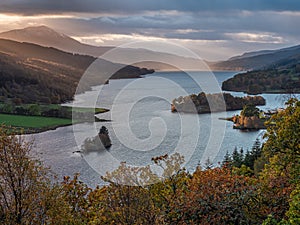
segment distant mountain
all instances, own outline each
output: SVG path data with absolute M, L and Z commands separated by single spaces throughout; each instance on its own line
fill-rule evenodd
M 33 43 L 39 45 L 47 47 L 52 47 L 68 52 L 81 54 L 85 54 L 97 57 L 103 54 L 109 50 L 113 47 L 96 47 L 80 43 L 80 42 L 66 35 L 57 32 L 50 28 L 46 26 L 38 26 L 36 27 L 29 27 L 22 29 L 18 29 L 0 33 L 0 38 L 14 40 L 14 41 L 23 42 Z
M 38 102 L 45 103 L 60 103 L 72 100 L 76 90 L 78 83 L 85 71 L 97 58 L 90 56 L 68 53 L 54 48 L 44 47 L 35 44 L 27 43 L 22 43 L 10 40 L 0 39 L 0 101 L 5 101 L 9 99 L 25 103 L 34 103 Z M 88 90 L 93 85 L 103 84 L 107 82 L 106 71 L 104 68 L 115 69 L 116 73 L 112 75 L 111 79 L 126 78 L 135 78 L 152 71 L 132 66 L 126 66 L 109 62 L 105 60 L 99 60 L 100 68 L 87 79 L 78 91 L 81 92 Z
M 48 47 L 53 47 L 68 52 L 75 53 L 97 57 L 114 48 L 115 47 L 110 47 L 94 46 L 81 43 L 67 35 L 61 34 L 46 26 L 40 26 L 36 27 L 29 27 L 22 29 L 14 30 L 2 33 L 0 33 L 0 38 L 4 38 L 21 42 L 25 42 L 32 43 Z M 135 61 L 139 62 L 142 58 L 145 62 L 141 62 L 135 65 L 139 67 L 144 67 L 149 69 L 160 70 L 207 70 L 209 69 L 203 61 L 197 59 L 184 57 L 173 54 L 169 54 L 161 52 L 152 51 L 144 49 L 122 48 L 118 48 L 118 54 L 112 59 L 110 61 L 118 63 L 127 64 L 131 61 Z M 169 61 L 171 65 L 158 62 L 164 62 Z M 154 58 L 156 62 L 152 62 Z M 130 58 L 130 61 L 125 61 Z
M 267 54 L 271 54 L 275 52 L 277 50 L 262 50 L 260 51 L 248 52 L 244 53 L 241 55 L 232 57 L 228 59 L 228 61 L 237 60 L 251 57 Z
M 244 70 L 252 70 L 265 68 L 277 63 L 279 61 L 300 54 L 300 45 L 276 50 L 266 50 L 250 52 L 245 53 L 239 56 L 235 56 L 226 61 L 214 62 L 209 62 L 181 56 L 160 52 L 143 49 L 123 48 L 118 48 L 118 53 L 111 61 L 125 64 L 143 59 L 145 61 L 135 64 L 135 66 L 153 69 L 158 71 L 171 70 L 235 70 L 239 71 Z M 43 26 L 39 26 L 37 27 L 29 27 L 22 29 L 8 31 L 0 34 L 0 38 L 4 38 L 21 42 L 25 42 L 32 43 L 48 47 L 53 47 L 68 52 L 92 56 L 97 57 L 102 55 L 106 52 L 116 48 L 112 47 L 94 46 L 82 43 L 64 34 L 59 33 L 49 27 Z M 159 63 L 169 61 L 171 65 L 164 63 Z M 152 62 L 154 58 L 156 62 Z
M 223 70 L 253 70 L 266 68 L 276 64 L 277 63 L 282 60 L 288 59 L 288 58 L 296 56 L 300 54 L 300 45 L 295 46 L 291 47 L 277 50 L 266 50 L 254 52 L 246 53 L 240 56 L 233 57 L 226 61 L 219 62 L 215 63 L 210 64 L 214 69 Z
M 263 50 L 251 52 L 247 52 L 239 56 L 235 56 L 230 58 L 229 61 L 231 60 L 235 60 L 240 59 L 252 57 L 261 55 L 272 54 L 280 52 L 285 52 L 289 51 L 290 52 L 296 50 L 294 51 L 299 51 L 300 44 L 296 46 L 292 46 L 292 47 L 285 48 L 274 50 Z

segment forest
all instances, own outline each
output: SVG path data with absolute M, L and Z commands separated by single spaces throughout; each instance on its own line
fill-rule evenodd
M 250 94 L 273 93 L 300 93 L 300 67 L 299 63 L 300 61 L 300 57 L 299 56 L 283 60 L 282 60 L 276 64 L 264 69 L 251 71 L 244 73 L 235 75 L 234 77 L 227 80 L 223 82 L 222 86 L 222 90 L 244 92 Z
M 155 71 L 128 65 L 128 66 L 117 64 L 101 59 L 97 61 L 100 66 L 99 70 L 99 74 L 90 76 L 80 84 L 80 89 L 76 90 L 79 82 L 86 69 L 97 59 L 91 56 L 68 53 L 52 48 L 26 43 L 21 43 L 8 40 L 0 39 L 0 102 L 5 102 L 7 99 L 16 103 L 34 103 L 55 104 L 64 103 L 72 100 L 76 91 L 79 93 L 89 90 L 93 86 L 107 83 L 108 79 L 104 77 L 105 72 L 103 68 L 116 68 L 116 73 L 108 77 L 112 79 L 127 78 L 137 78 L 145 74 L 154 72 Z
M 76 174 L 72 177 L 64 177 L 62 181 L 52 182 L 51 173 L 38 159 L 30 157 L 31 143 L 27 143 L 19 136 L 12 135 L 8 136 L 3 128 L 0 131 L 0 206 L 0 224 L 7 224 L 225 224 L 257 224 L 272 225 L 276 224 L 293 225 L 300 224 L 300 139 L 300 101 L 291 98 L 287 103 L 286 109 L 274 115 L 266 122 L 267 128 L 262 145 L 258 140 L 251 150 L 246 152 L 235 149 L 232 154 L 226 154 L 224 161 L 217 166 L 213 166 L 208 162 L 203 168 L 199 167 L 193 172 L 188 172 L 181 166 L 185 159 L 178 154 L 159 156 L 152 159 L 153 163 L 164 169 L 162 177 L 158 177 L 149 167 L 139 168 L 130 167 L 124 161 L 117 170 L 107 174 L 102 178 L 107 184 L 92 189 L 80 180 L 80 175 Z

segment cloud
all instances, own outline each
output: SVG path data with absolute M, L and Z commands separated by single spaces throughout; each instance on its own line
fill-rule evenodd
M 225 35 L 233 39 L 234 40 L 245 42 L 264 43 L 270 43 L 277 44 L 282 43 L 284 42 L 283 38 L 274 34 L 266 33 L 248 33 L 245 32 L 241 33 L 226 33 Z
M 58 29 L 63 32 L 75 36 L 91 35 L 100 34 L 120 34 L 129 35 L 133 34 L 153 36 L 168 38 L 198 40 L 229 40 L 234 39 L 244 41 L 248 38 L 242 37 L 234 34 L 241 34 L 246 33 L 255 34 L 270 33 L 277 37 L 288 37 L 296 40 L 300 35 L 300 31 L 296 27 L 300 20 L 300 1 L 292 0 L 265 0 L 267 1 L 249 0 L 190 0 L 186 1 L 178 0 L 107 0 L 88 0 L 84 1 L 74 0 L 67 1 L 55 0 L 3 0 L 0 4 L 0 12 L 22 13 L 27 15 L 22 19 L 28 24 L 34 20 L 34 17 L 39 18 L 33 22 L 40 22 Z M 268 37 L 261 37 L 259 38 L 252 38 L 255 41 L 262 41 Z M 34 14 L 39 14 L 39 16 L 34 16 Z M 12 21 L 7 17 L 7 21 Z M 18 14 L 14 16 L 19 18 Z
M 172 40 L 196 50 L 199 49 L 208 54 L 209 49 L 212 53 L 211 58 L 215 54 L 223 57 L 235 53 L 263 48 L 278 48 L 299 43 L 300 33 L 298 26 L 300 19 L 300 1 L 296 0 L 202 0 L 123 0 L 71 0 L 67 1 L 55 0 L 1 0 L 0 5 L 0 31 L 11 29 L 20 28 L 31 25 L 47 25 L 62 33 L 72 36 L 90 44 L 107 45 L 118 45 L 128 41 L 143 40 L 152 38 L 160 40 Z
M 3 0 L 0 4 L 0 12 L 5 13 L 15 13 L 27 15 L 41 14 L 50 13 L 50 14 L 57 13 L 71 12 L 92 13 L 105 13 L 109 12 L 120 13 L 128 13 L 163 10 L 174 10 L 188 12 L 217 11 L 224 11 L 241 10 L 256 11 L 258 10 L 263 11 L 267 10 L 274 11 L 300 11 L 300 4 L 298 0 L 267 0 L 263 1 L 259 0 L 201 0 L 190 0 L 186 1 L 178 0 L 103 0 L 96 0 L 71 0 L 67 1 L 55 0 Z
M 300 13 L 292 13 L 292 17 L 289 12 L 259 11 L 258 12 L 244 11 L 233 13 L 215 13 L 211 12 L 195 13 L 182 13 L 177 12 L 176 15 L 168 14 L 157 12 L 146 15 L 124 15 L 104 16 L 86 19 L 87 18 L 70 18 L 51 20 L 51 25 L 64 28 L 66 33 L 76 36 L 84 36 L 96 34 L 122 34 L 126 35 L 135 34 L 168 38 L 198 40 L 225 40 L 250 41 L 265 42 L 270 37 L 274 41 L 281 42 L 288 41 L 288 39 L 282 40 L 278 38 L 289 37 L 300 38 L 300 30 L 296 28 L 299 20 L 300 22 Z M 245 34 L 251 34 L 247 38 Z M 260 36 L 254 36 L 255 34 Z

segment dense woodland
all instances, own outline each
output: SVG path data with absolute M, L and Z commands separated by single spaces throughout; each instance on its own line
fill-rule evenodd
M 271 66 L 266 69 L 260 70 L 251 71 L 243 74 L 238 74 L 231 78 L 223 82 L 222 89 L 228 91 L 233 91 L 244 92 L 250 94 L 273 93 L 300 93 L 300 56 L 296 56 L 298 57 L 294 57 L 279 61 L 278 63 Z
M 151 160 L 164 169 L 163 178 L 159 178 L 151 171 L 150 167 L 139 169 L 130 167 L 124 163 L 115 171 L 106 175 L 103 179 L 108 182 L 106 186 L 90 188 L 80 180 L 80 176 L 76 174 L 73 178 L 65 176 L 61 183 L 50 182 L 50 172 L 37 160 L 29 157 L 31 145 L 21 140 L 19 136 L 7 136 L 2 128 L 0 134 L 0 224 L 129 224 L 257 224 L 272 225 L 276 224 L 293 225 L 300 224 L 300 123 L 300 102 L 292 98 L 288 103 L 286 110 L 282 111 L 275 115 L 267 122 L 273 125 L 268 127 L 263 146 L 257 141 L 252 150 L 245 152 L 236 150 L 231 154 L 226 155 L 223 163 L 213 168 L 208 162 L 205 168 L 198 167 L 192 174 L 179 166 L 184 162 L 184 158 L 177 154 L 160 156 Z
M 54 104 L 66 102 L 72 100 L 79 82 L 86 69 L 97 59 L 93 57 L 68 53 L 52 48 L 43 47 L 33 44 L 16 42 L 8 40 L 0 39 L 0 94 L 2 103 L 8 99 L 12 100 L 17 103 L 50 103 Z M 122 68 L 110 77 L 111 79 L 126 78 L 135 78 L 154 71 L 131 66 L 122 66 L 103 60 L 99 60 L 100 67 L 99 71 L 99 75 L 92 76 L 83 83 L 81 83 L 79 92 L 89 90 L 92 85 L 105 84 L 108 80 L 102 75 L 106 73 L 102 68 Z

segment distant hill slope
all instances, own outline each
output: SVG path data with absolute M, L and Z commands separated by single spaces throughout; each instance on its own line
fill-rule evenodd
M 116 47 L 91 46 L 93 45 L 84 44 L 66 35 L 57 32 L 49 27 L 43 26 L 39 26 L 37 27 L 29 27 L 22 29 L 7 31 L 9 32 L 0 33 L 0 38 L 4 38 L 21 42 L 26 42 L 48 47 L 53 47 L 68 52 L 89 55 L 96 57 L 98 57 L 110 50 Z M 128 64 L 127 59 L 138 62 L 136 66 L 150 69 L 159 70 L 207 70 L 209 69 L 201 60 L 160 52 L 153 51 L 145 49 L 122 48 L 118 48 L 118 54 L 110 61 L 118 63 Z M 164 63 L 158 63 L 167 61 L 166 60 L 173 65 L 169 65 Z M 142 58 L 145 62 L 139 62 Z M 155 59 L 155 63 L 154 61 L 150 59 Z
M 235 56 L 230 58 L 229 60 L 233 60 L 247 58 L 255 56 L 263 55 L 267 54 L 271 54 L 281 52 L 285 52 L 290 51 L 290 52 L 295 50 L 297 53 L 299 50 L 300 45 L 296 45 L 298 46 L 287 47 L 289 48 L 283 48 L 275 50 L 264 50 L 249 52 L 247 52 L 239 56 Z
M 25 43 L 20 43 L 15 41 L 0 39 L 0 90 L 1 100 L 12 99 L 19 102 L 28 103 L 60 103 L 72 100 L 79 81 L 85 71 L 96 58 L 89 56 L 67 53 L 53 48 L 43 47 L 35 44 Z M 148 70 L 132 66 L 125 66 L 111 77 L 112 79 L 125 78 L 134 78 L 146 73 L 153 72 Z M 81 87 L 82 89 L 78 91 L 82 92 L 88 90 L 93 85 L 103 84 L 108 81 L 102 74 L 106 72 L 101 70 L 98 74 L 90 77 Z M 121 68 L 121 65 L 112 63 L 104 60 L 99 61 L 103 67 L 99 68 Z
M 285 48 L 277 50 L 266 50 L 255 52 L 246 53 L 240 56 L 233 57 L 226 61 L 221 62 L 213 63 L 211 65 L 214 69 L 223 70 L 250 70 L 261 69 L 269 67 L 273 65 L 282 60 L 288 59 L 288 58 L 296 56 L 300 54 L 300 45 L 299 45 L 288 48 Z
M 126 60 L 127 58 L 134 61 L 146 60 L 135 65 L 135 66 L 158 70 L 228 70 L 235 70 L 239 71 L 246 70 L 262 69 L 276 63 L 281 60 L 300 54 L 300 45 L 291 47 L 275 50 L 264 50 L 244 53 L 243 55 L 233 57 L 226 61 L 216 62 L 208 62 L 201 60 L 160 52 L 143 49 L 118 48 L 118 52 L 112 61 L 114 62 L 127 64 Z M 64 34 L 59 33 L 49 27 L 43 26 L 39 26 L 37 27 L 28 27 L 23 29 L 13 30 L 1 33 L 0 34 L 0 38 L 4 38 L 21 42 L 27 42 L 49 47 L 53 47 L 68 52 L 89 55 L 96 57 L 100 56 L 106 52 L 115 48 L 115 47 L 94 46 L 82 43 Z M 164 62 L 166 61 L 171 62 L 172 65 L 168 65 L 160 62 Z M 148 60 L 146 59 L 155 59 L 155 62 Z M 208 64 L 208 68 L 205 64 Z
M 273 93 L 300 93 L 300 54 L 299 54 L 281 60 L 264 69 L 251 71 L 246 73 L 238 74 L 231 78 L 223 82 L 222 89 L 228 91 L 235 91 L 244 92 L 250 94 Z
M 0 33 L 0 38 L 14 40 L 14 41 L 23 42 L 33 43 L 39 45 L 47 47 L 52 47 L 68 52 L 74 53 L 91 55 L 96 57 L 103 54 L 114 47 L 96 47 L 84 44 L 66 35 L 57 32 L 50 28 L 46 26 L 38 26 L 36 27 L 29 27 L 22 29 L 18 29 Z

